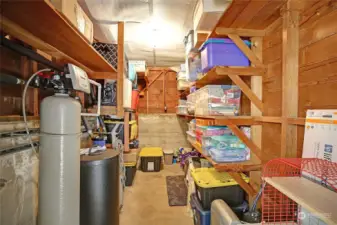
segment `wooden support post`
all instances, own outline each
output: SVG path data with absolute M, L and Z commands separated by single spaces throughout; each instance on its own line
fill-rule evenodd
M 283 117 L 281 137 L 281 157 L 297 157 L 297 129 L 296 125 L 290 125 L 286 118 L 291 117 L 298 117 L 298 95 L 299 53 L 299 24 L 300 12 L 298 9 L 298 5 L 299 1 L 295 0 L 288 0 L 282 15 L 283 21 L 283 41 L 282 39 L 283 46 L 282 57 L 283 61 L 282 94 L 282 115 Z
M 129 152 L 129 143 L 130 139 L 129 141 L 130 135 L 129 122 L 129 118 L 130 114 L 129 116 L 130 113 L 126 111 L 124 113 L 124 152 Z
M 234 34 L 228 34 L 228 36 L 240 49 L 248 58 L 251 62 L 253 64 L 257 67 L 264 67 L 264 66 L 261 61 L 256 55 L 244 42 L 238 35 Z
M 38 116 L 39 114 L 39 90 L 38 88 L 34 88 L 33 93 L 33 112 L 34 116 Z M 34 73 L 38 71 L 38 65 L 36 61 L 31 61 L 32 73 Z
M 247 194 L 251 197 L 254 197 L 256 194 L 257 193 L 251 185 L 244 181 L 244 179 L 242 178 L 240 173 L 232 172 L 228 172 L 231 177 L 241 186 L 241 188 L 245 190 Z
M 256 95 L 256 97 L 262 100 L 262 86 L 263 76 L 254 76 L 252 77 L 251 78 L 251 88 L 252 92 Z M 261 149 L 263 149 L 262 146 L 262 126 L 251 126 L 251 139 L 255 144 L 255 145 Z M 252 46 L 252 50 L 262 63 L 262 41 L 263 41 L 261 37 L 253 37 L 252 39 L 251 37 Z M 261 172 L 259 171 L 253 171 L 249 173 L 250 178 L 250 182 L 251 186 L 255 188 L 257 191 L 260 187 L 261 183 Z M 262 110 L 261 110 L 253 104 L 251 104 L 251 116 L 261 116 L 262 118 Z M 260 165 L 262 160 L 258 158 L 254 155 L 251 155 L 251 160 L 255 163 Z M 249 196 L 249 201 L 250 205 L 252 204 L 254 200 L 253 196 Z M 263 157 L 262 154 L 263 154 L 261 151 L 261 158 Z
M 255 154 L 257 158 L 261 160 L 261 149 L 250 139 L 239 129 L 237 125 L 228 125 L 228 126 L 237 137 L 251 150 L 253 154 Z
M 236 75 L 228 75 L 231 80 L 238 86 L 239 86 L 242 91 L 253 103 L 262 113 L 263 110 L 263 104 L 259 97 L 255 94 L 247 84 L 242 80 L 240 76 Z
M 117 39 L 118 44 L 117 57 L 118 57 L 117 74 L 117 116 L 122 117 L 123 117 L 123 111 L 124 113 L 123 104 L 123 90 L 124 84 L 123 86 L 124 78 L 124 22 L 118 22 L 118 41 Z

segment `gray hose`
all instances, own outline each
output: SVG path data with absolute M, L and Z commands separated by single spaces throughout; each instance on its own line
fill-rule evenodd
M 33 74 L 28 80 L 25 85 L 24 90 L 22 96 L 22 111 L 25 124 L 25 129 L 27 134 L 29 138 L 30 144 L 34 153 L 37 155 L 37 152 L 34 146 L 32 138 L 30 134 L 27 122 L 26 110 L 25 103 L 26 94 L 28 87 L 30 83 L 34 78 L 36 76 L 41 72 L 51 71 L 51 69 L 42 69 Z

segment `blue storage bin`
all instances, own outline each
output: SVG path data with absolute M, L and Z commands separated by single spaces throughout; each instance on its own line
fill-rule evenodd
M 211 212 L 209 211 L 203 210 L 203 209 L 195 193 L 194 193 L 192 194 L 191 195 L 190 204 L 193 211 L 193 213 L 194 225 L 210 225 L 211 219 Z
M 202 69 L 203 73 L 207 73 L 211 69 L 216 66 L 249 66 L 250 64 L 249 59 L 245 55 L 236 45 L 231 39 L 225 38 L 209 38 L 203 45 L 200 49 L 201 53 L 201 57 Z M 250 41 L 244 41 L 249 47 Z

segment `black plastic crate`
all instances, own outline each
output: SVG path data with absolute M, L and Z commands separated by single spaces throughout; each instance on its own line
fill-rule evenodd
M 161 168 L 161 165 L 162 157 L 158 157 L 160 156 L 156 157 L 141 157 L 140 169 L 144 172 L 159 172 Z
M 126 177 L 125 186 L 132 186 L 134 179 L 134 178 L 136 174 L 136 163 L 130 163 L 132 164 L 127 163 L 125 164 L 125 168 L 126 172 L 125 170 Z
M 239 185 L 235 185 L 223 187 L 205 188 L 201 187 L 196 184 L 196 189 L 198 194 L 198 198 L 200 201 L 204 210 L 210 210 L 212 201 L 217 199 L 221 199 L 225 201 L 230 207 L 234 207 L 242 205 L 244 202 L 244 198 L 245 196 L 244 191 Z

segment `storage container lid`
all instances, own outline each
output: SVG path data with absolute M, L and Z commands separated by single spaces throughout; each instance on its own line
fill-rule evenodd
M 106 149 L 108 150 L 98 151 L 88 154 L 84 154 L 80 156 L 80 160 L 82 164 L 83 163 L 95 161 L 102 161 L 113 158 L 119 155 L 119 151 L 110 149 Z
M 186 131 L 186 132 L 189 136 L 196 137 L 196 134 L 191 131 Z
M 136 166 L 137 162 L 128 162 L 123 164 L 125 165 L 123 166 L 128 167 L 132 167 Z
M 135 120 L 131 120 L 130 122 L 129 120 L 129 125 L 137 124 L 137 121 Z
M 142 157 L 159 157 L 163 156 L 163 151 L 161 147 L 145 147 L 141 149 L 139 156 Z
M 170 149 L 165 149 L 163 150 L 164 154 L 174 154 L 174 151 Z
M 191 174 L 196 184 L 201 187 L 204 188 L 224 187 L 229 186 L 238 185 L 238 183 L 226 172 L 219 172 L 214 169 L 216 168 L 199 168 L 192 171 L 191 170 Z M 241 177 L 243 178 L 245 182 L 249 183 L 249 178 L 245 175 L 241 173 Z
M 229 38 L 209 38 L 206 42 L 205 41 L 201 47 L 200 47 L 199 51 L 202 51 L 207 45 L 211 43 L 226 44 L 236 44 Z M 247 40 L 244 40 L 244 43 L 249 46 L 250 46 L 251 42 Z

